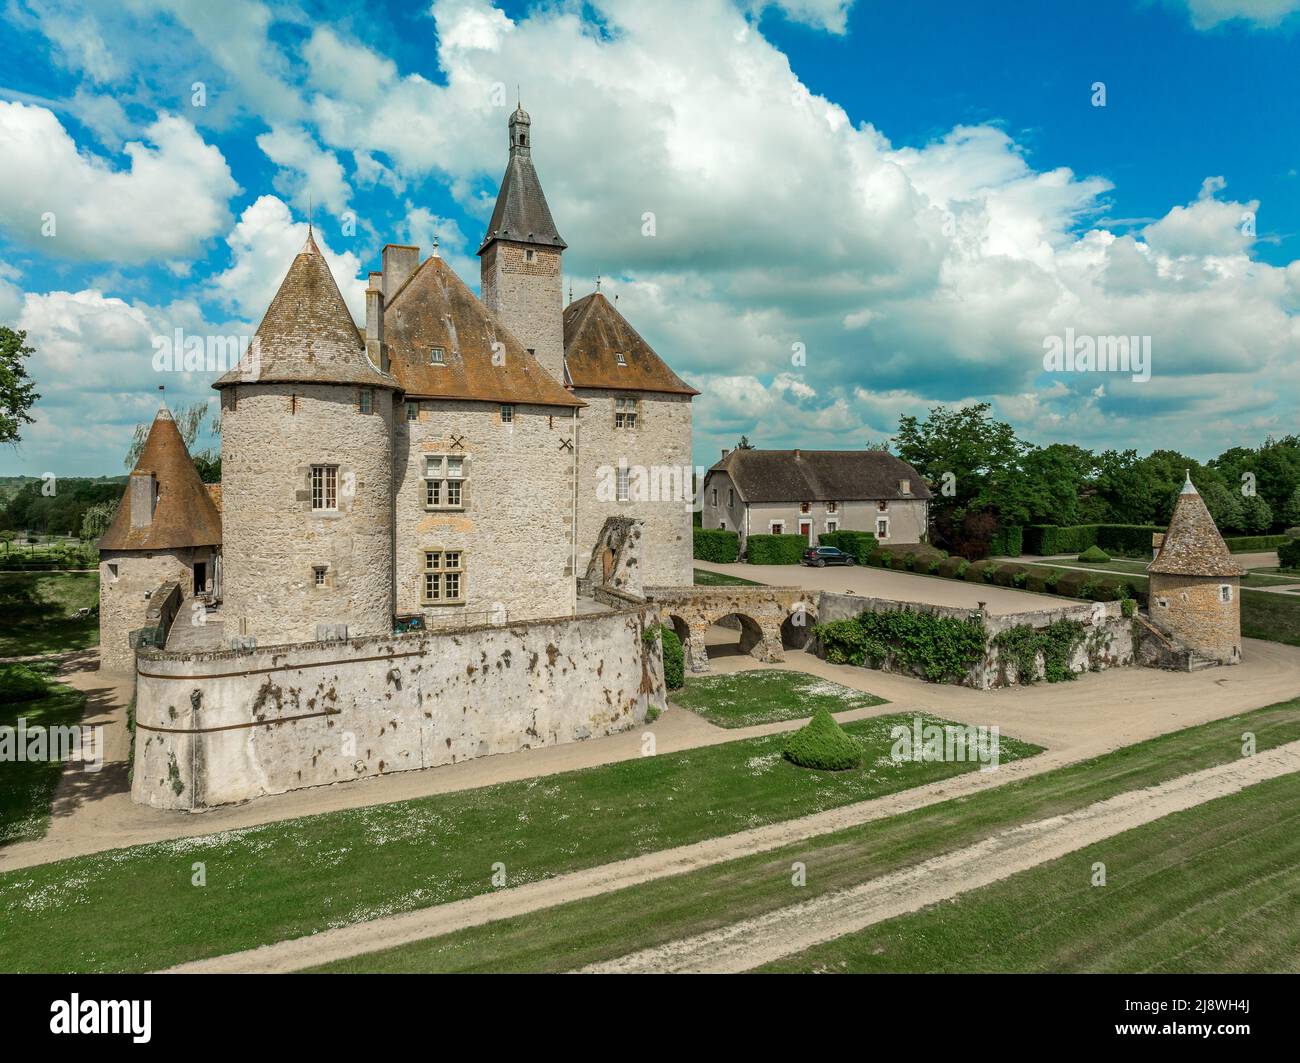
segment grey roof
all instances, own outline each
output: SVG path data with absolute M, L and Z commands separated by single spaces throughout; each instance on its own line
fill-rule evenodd
M 1148 567 L 1148 571 L 1154 573 L 1229 577 L 1242 575 L 1245 571 L 1231 556 L 1202 498 L 1196 490 L 1189 477 L 1176 501 L 1169 526 L 1158 554 Z
M 245 356 L 245 360 L 214 383 L 215 388 L 247 383 L 296 382 L 353 384 L 398 389 L 398 383 L 369 362 L 362 339 L 323 255 L 309 232 L 305 246 L 291 264 L 256 333 L 254 347 Z
M 832 451 L 735 449 L 713 466 L 708 473 L 726 472 L 746 502 L 777 502 L 929 499 L 933 496 L 921 476 L 910 464 L 886 452 L 869 450 Z M 910 490 L 905 493 L 900 490 L 900 481 L 908 481 Z
M 577 388 L 595 388 L 672 393 L 693 396 L 700 393 L 678 377 L 603 294 L 596 292 L 569 304 L 564 311 L 563 318 L 566 368 L 572 385 Z M 623 365 L 617 360 L 621 353 Z
M 495 239 L 562 248 L 568 246 L 559 235 L 548 206 L 537 173 L 527 152 L 512 149 L 487 232 L 478 252 L 480 256 Z

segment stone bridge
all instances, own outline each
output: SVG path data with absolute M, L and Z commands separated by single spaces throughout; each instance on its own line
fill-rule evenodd
M 709 664 L 704 635 L 714 623 L 739 629 L 740 649 L 763 661 L 779 662 L 784 660 L 783 648 L 801 648 L 810 637 L 811 626 L 817 622 L 818 594 L 798 587 L 734 586 L 645 587 L 644 595 L 658 609 L 661 621 L 672 626 L 684 646 L 687 671 L 709 672 Z

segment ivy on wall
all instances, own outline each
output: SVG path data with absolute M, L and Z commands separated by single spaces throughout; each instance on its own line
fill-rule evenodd
M 900 669 L 919 673 L 932 682 L 958 682 L 985 656 L 988 636 L 980 618 L 961 619 L 904 611 L 878 613 L 864 612 L 857 616 L 814 626 L 813 631 L 830 663 L 860 665 L 877 668 L 886 662 Z
M 993 637 L 990 644 L 999 650 L 999 661 L 1005 676 L 1014 672 L 1014 677 L 1019 684 L 1030 684 L 1037 681 L 1037 657 L 1041 653 L 1044 661 L 1043 678 L 1049 682 L 1072 681 L 1076 676 L 1068 664 L 1084 637 L 1084 625 L 1077 620 L 1062 619 L 1042 628 L 1036 628 L 1026 624 L 1008 629 Z

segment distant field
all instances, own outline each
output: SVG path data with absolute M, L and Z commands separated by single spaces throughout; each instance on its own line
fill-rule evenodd
M 89 648 L 99 644 L 98 616 L 76 619 L 73 615 L 79 608 L 96 606 L 98 602 L 98 573 L 0 572 L 0 657 L 33 655 Z

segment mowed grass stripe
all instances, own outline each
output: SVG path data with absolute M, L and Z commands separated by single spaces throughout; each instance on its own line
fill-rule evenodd
M 1300 698 L 1258 710 L 1165 735 L 1072 766 L 768 852 L 594 898 L 326 965 L 326 971 L 563 971 L 685 938 L 862 882 L 969 845 L 1015 825 L 1072 811 L 1113 796 L 1240 758 L 1243 732 L 1252 732 L 1261 751 L 1300 739 Z M 793 864 L 805 864 L 806 886 L 792 886 Z
M 911 715 L 894 714 L 845 725 L 868 751 L 861 770 L 815 774 L 781 759 L 782 734 L 649 757 L 553 776 L 101 853 L 0 874 L 0 966 L 13 971 L 143 971 L 238 951 L 390 914 L 437 905 L 490 891 L 494 863 L 504 863 L 509 883 L 516 885 L 870 799 L 974 770 L 978 764 L 890 762 L 890 728 L 911 723 Z M 1035 754 L 1039 748 L 1002 737 L 1003 761 Z M 207 885 L 190 884 L 200 862 Z M 104 913 L 89 932 L 85 914 Z
M 764 972 L 1134 972 L 1139 973 L 1300 972 L 1300 774 L 1291 774 L 1169 816 L 941 904 L 883 922 L 760 968 Z M 1094 864 L 1105 865 L 1106 885 L 1093 885 Z

